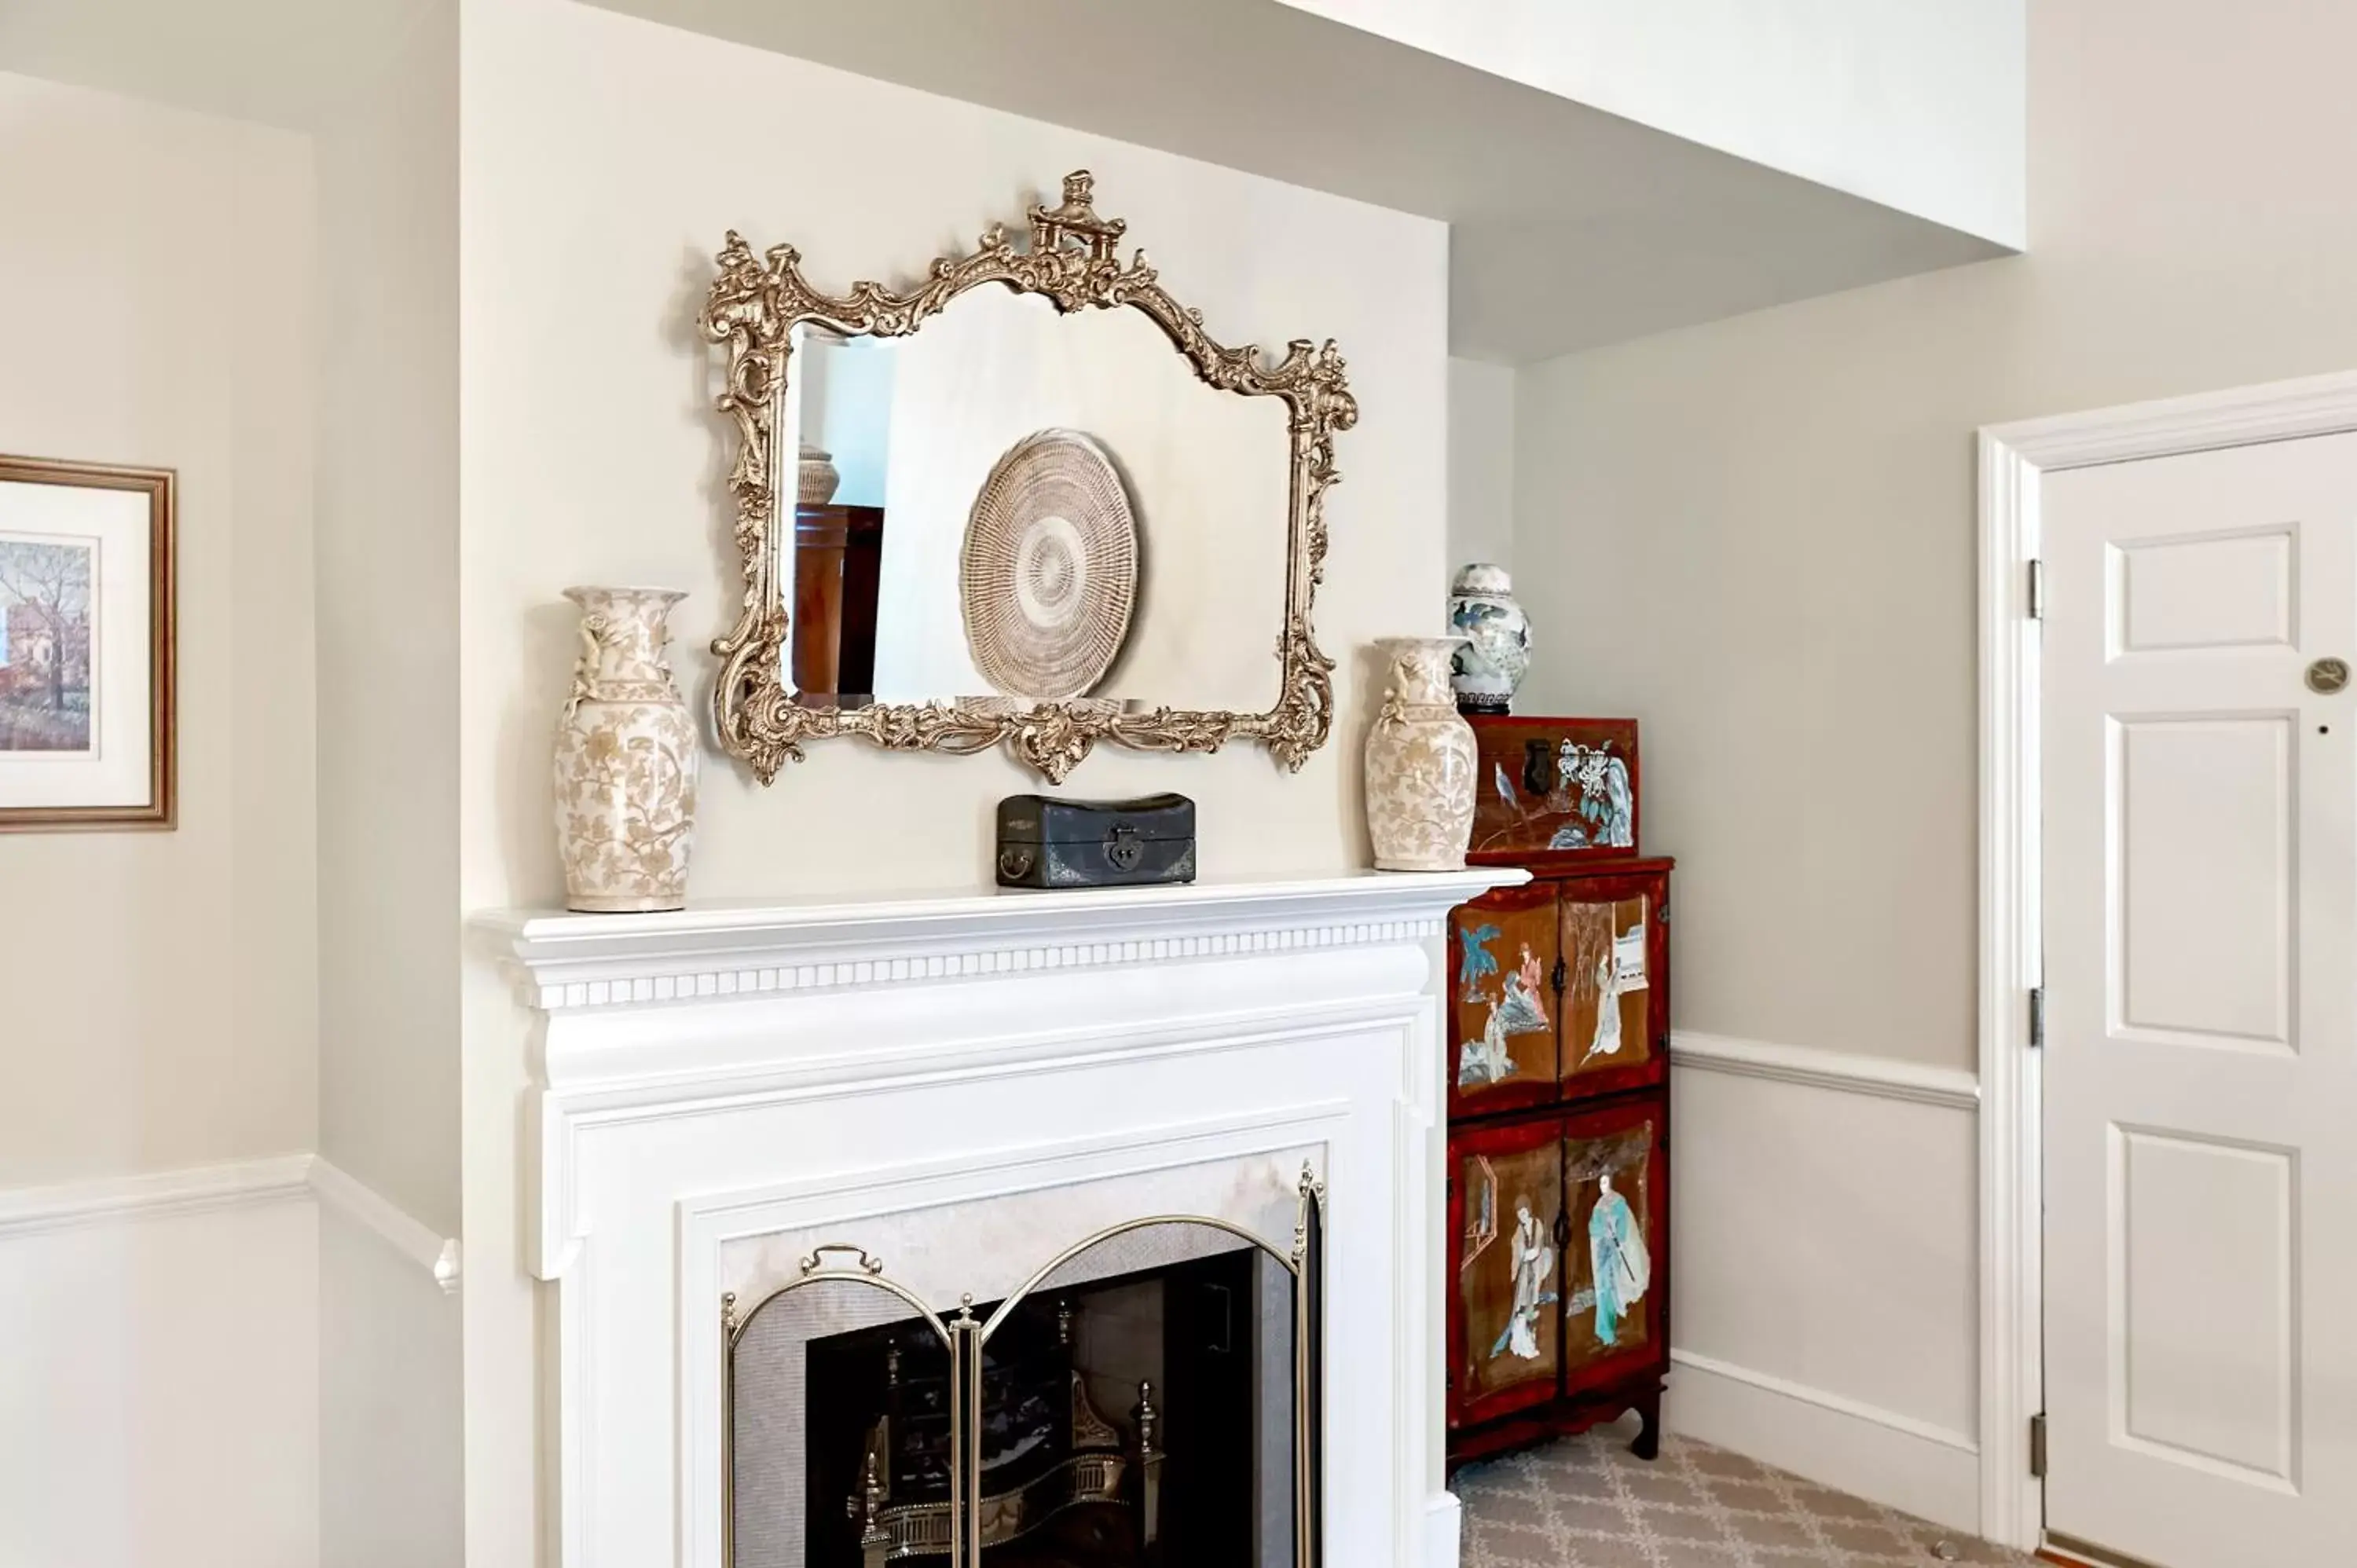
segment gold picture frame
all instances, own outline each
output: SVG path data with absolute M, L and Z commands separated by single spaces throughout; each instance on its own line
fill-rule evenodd
M 172 469 L 0 456 L 0 486 L 39 486 L 69 490 L 135 493 L 145 497 L 144 560 L 128 575 L 98 574 L 100 542 L 93 538 L 81 573 L 80 736 L 20 748 L 0 742 L 0 832 L 171 830 L 177 825 L 176 534 L 178 478 Z M 145 681 L 137 706 L 145 718 L 144 768 L 133 747 L 133 772 L 144 776 L 145 799 L 9 804 L 13 785 L 6 761 L 33 757 L 74 767 L 70 753 L 86 747 L 95 762 L 101 750 L 94 709 L 115 677 L 92 646 L 91 628 L 101 605 L 119 582 L 145 587 L 144 639 L 125 639 L 120 647 L 144 641 Z M 54 720 L 74 710 L 60 700 L 73 660 L 70 628 L 53 624 L 64 602 L 44 603 L 38 590 L 0 579 L 0 678 L 8 674 L 8 628 L 13 624 L 34 628 L 49 690 L 45 703 L 37 690 L 18 719 L 29 724 L 45 706 Z M 9 706 L 21 682 L 0 679 L 0 725 L 10 724 Z M 0 552 L 13 541 L 9 508 L 0 507 Z M 19 539 L 27 549 L 43 545 Z
M 1259 740 L 1287 770 L 1297 770 L 1331 733 L 1333 661 L 1318 648 L 1311 616 L 1328 543 L 1323 496 L 1337 478 L 1333 437 L 1356 424 L 1357 411 L 1336 344 L 1296 338 L 1273 364 L 1256 346 L 1223 347 L 1203 328 L 1200 311 L 1179 304 L 1139 250 L 1125 263 L 1115 252 L 1127 224 L 1094 212 L 1092 175 L 1082 169 L 1065 177 L 1060 205 L 1030 207 L 1028 245 L 1019 248 L 994 223 L 973 252 L 935 258 L 920 284 L 905 292 L 861 280 L 842 296 L 819 292 L 801 274 L 799 251 L 781 243 L 758 257 L 737 231 L 728 232 L 700 320 L 705 339 L 726 349 L 726 387 L 715 402 L 735 425 L 738 447 L 728 476 L 745 588 L 740 618 L 711 649 L 722 661 L 712 701 L 718 740 L 766 785 L 810 740 L 854 735 L 889 749 L 973 754 L 1002 744 L 1052 781 L 1061 782 L 1100 740 L 1145 751 L 1211 752 L 1232 740 Z M 791 563 L 791 446 L 776 438 L 794 328 L 807 322 L 849 336 L 906 337 L 963 294 L 989 284 L 1046 297 L 1066 315 L 1085 309 L 1138 309 L 1151 318 L 1205 383 L 1223 392 L 1283 400 L 1290 435 L 1287 563 L 1276 701 L 1263 713 L 1167 708 L 1126 712 L 1104 702 L 1052 702 L 1019 708 L 947 703 L 814 708 L 798 703 L 785 675 L 789 618 L 782 571 Z

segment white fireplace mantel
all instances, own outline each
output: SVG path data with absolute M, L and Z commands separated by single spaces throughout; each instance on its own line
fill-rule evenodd
M 719 1301 L 724 1251 L 753 1238 L 903 1227 L 947 1206 L 1039 1197 L 1043 1245 L 1085 1183 L 1196 1182 L 1224 1161 L 1309 1163 L 1329 1185 L 1329 1277 L 1328 1367 L 1361 1369 L 1329 1386 L 1326 1456 L 1327 1562 L 1431 1568 L 1454 1559 L 1432 1537 L 1448 1500 L 1431 1487 L 1436 1119 L 1444 1079 L 1432 945 L 1453 906 L 1525 875 L 1505 868 L 1052 893 L 986 893 L 708 905 L 652 916 L 494 913 L 476 921 L 519 980 L 520 1004 L 538 1014 L 528 1149 L 529 1264 L 558 1294 L 554 1343 L 560 1558 L 565 1568 L 654 1563 L 720 1568 Z
M 1447 909 L 1493 886 L 1527 879 L 1518 869 L 1484 868 L 1451 873 L 1363 873 L 1312 879 L 1274 879 L 1060 892 L 1007 891 L 701 904 L 682 911 L 637 916 L 508 910 L 481 918 L 478 925 L 507 939 L 533 1006 L 554 1013 L 614 1006 L 1290 949 L 1385 942 L 1437 932 Z

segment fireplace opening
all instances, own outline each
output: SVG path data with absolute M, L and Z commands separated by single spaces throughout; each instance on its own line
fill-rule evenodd
M 1223 1221 L 1159 1219 L 1128 1224 L 1071 1251 L 1007 1297 L 936 1311 L 855 1247 L 825 1247 L 803 1260 L 802 1275 L 741 1316 L 727 1298 L 728 1562 L 739 1568 L 1315 1568 L 1315 1374 L 1316 1217 L 1307 1190 L 1302 1222 L 1290 1252 Z
M 980 1458 L 985 1561 L 996 1568 L 1128 1567 L 1150 1561 L 1253 1563 L 1257 1497 L 1254 1451 L 1258 1435 L 1254 1257 L 1243 1251 L 1129 1274 L 1021 1303 L 983 1350 Z M 926 1355 L 921 1326 L 858 1330 L 809 1345 L 811 1488 L 805 1503 L 812 1564 L 865 1565 L 860 1540 L 876 1524 L 891 1536 L 887 1559 L 899 1562 L 933 1539 L 930 1518 L 947 1519 L 952 1437 L 946 1363 Z M 1000 1303 L 974 1309 L 986 1318 Z

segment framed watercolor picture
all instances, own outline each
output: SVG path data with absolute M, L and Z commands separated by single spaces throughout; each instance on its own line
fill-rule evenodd
M 171 471 L 0 456 L 0 831 L 172 827 L 174 822 L 175 477 Z

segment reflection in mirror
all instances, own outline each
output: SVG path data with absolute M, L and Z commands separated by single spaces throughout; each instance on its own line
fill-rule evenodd
M 1144 312 L 1090 310 L 1062 316 L 1047 297 L 984 287 L 905 338 L 845 337 L 810 321 L 794 327 L 782 419 L 800 448 L 791 565 L 780 574 L 791 617 L 786 653 L 790 688 L 805 708 L 956 701 L 974 709 L 1085 696 L 1117 711 L 1162 706 L 1258 712 L 1273 701 L 1286 585 L 1291 447 L 1284 401 L 1219 392 L 1172 354 L 1168 338 Z

